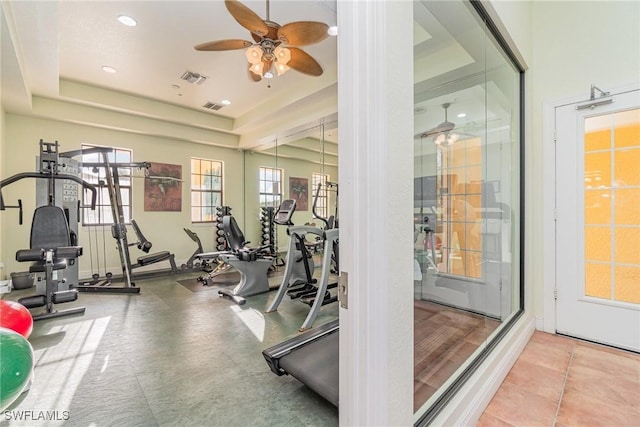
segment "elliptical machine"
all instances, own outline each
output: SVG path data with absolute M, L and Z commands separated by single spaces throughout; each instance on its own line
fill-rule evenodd
M 295 248 L 292 253 L 288 252 L 285 261 L 285 277 L 289 271 L 288 286 L 303 286 L 289 291 L 289 295 L 294 295 L 293 298 L 298 298 L 304 296 L 309 292 L 315 293 L 315 287 L 316 279 L 312 279 L 315 266 L 312 255 L 308 249 L 306 243 L 306 233 L 317 235 L 316 228 L 307 226 L 303 229 L 297 227 L 298 233 L 291 236 L 291 230 L 294 225 L 292 221 L 292 217 L 296 209 L 296 201 L 293 199 L 286 199 L 280 205 L 274 215 L 273 222 L 278 225 L 287 226 L 287 235 L 290 235 L 290 241 L 295 238 Z
M 324 218 L 317 214 L 316 208 L 319 195 L 323 184 L 319 184 L 315 196 L 312 210 L 314 217 L 320 219 L 327 228 L 323 229 L 306 225 L 302 226 L 295 226 L 291 223 L 287 231 L 290 237 L 286 266 L 282 282 L 275 298 L 266 312 L 270 313 L 276 311 L 286 294 L 293 299 L 297 299 L 312 307 L 299 330 L 304 331 L 311 328 L 322 306 L 337 301 L 337 295 L 333 295 L 327 290 L 337 287 L 337 283 L 329 283 L 329 275 L 335 268 L 337 271 L 338 254 L 337 250 L 339 233 L 338 228 L 333 228 L 337 223 L 336 219 Z M 323 247 L 322 269 L 319 281 L 312 277 L 314 269 L 313 259 L 305 243 L 308 235 L 318 236 L 324 242 Z M 296 273 L 296 266 L 301 263 L 304 269 L 304 275 L 301 279 L 298 271 Z M 337 184 L 327 182 L 327 187 L 331 184 L 337 190 Z

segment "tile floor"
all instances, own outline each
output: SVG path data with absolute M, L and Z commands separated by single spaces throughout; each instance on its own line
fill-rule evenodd
M 297 301 L 284 301 L 276 313 L 265 314 L 264 310 L 276 293 L 271 292 L 249 298 L 242 308 L 218 296 L 215 290 L 193 292 L 175 281 L 186 277 L 182 275 L 136 281 L 142 292 L 138 295 L 82 293 L 78 301 L 58 306 L 86 306 L 86 314 L 35 322 L 30 340 L 36 357 L 35 378 L 28 393 L 24 393 L 9 409 L 14 412 L 0 414 L 0 426 L 22 426 L 27 427 L 64 426 L 100 427 L 105 426 L 337 426 L 339 410 L 291 377 L 273 375 L 262 357 L 261 351 L 295 334 L 308 312 L 308 306 Z M 338 304 L 330 304 L 321 310 L 316 324 L 326 323 L 337 316 Z M 2 296 L 14 300 L 33 293 L 33 289 L 12 292 Z M 49 422 L 32 417 L 50 416 Z M 33 418 L 19 421 L 18 416 Z
M 523 352 L 479 420 L 478 427 L 541 426 L 555 427 L 584 426 L 623 427 L 640 426 L 640 355 L 569 338 L 536 331 Z
M 9 409 L 23 411 L 46 411 L 63 419 L 46 422 L 0 418 L 0 426 L 188 426 L 330 426 L 338 424 L 338 410 L 291 377 L 277 377 L 270 372 L 261 355 L 261 350 L 294 335 L 308 311 L 308 307 L 296 301 L 284 302 L 278 312 L 266 315 L 264 311 L 274 293 L 251 297 L 242 309 L 217 296 L 216 291 L 192 292 L 176 282 L 178 276 L 137 282 L 143 291 L 140 295 L 81 294 L 80 300 L 69 305 L 86 305 L 86 314 L 38 322 L 30 339 L 36 354 L 36 379 L 29 390 Z M 640 426 L 640 356 L 537 331 L 479 421 L 479 426 Z M 317 324 L 325 323 L 337 315 L 337 303 L 322 308 Z M 2 297 L 16 299 L 33 291 L 17 291 Z

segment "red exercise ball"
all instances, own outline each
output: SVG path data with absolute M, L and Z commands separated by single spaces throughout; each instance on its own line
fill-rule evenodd
M 29 338 L 33 328 L 33 319 L 28 309 L 20 303 L 6 300 L 0 300 L 0 327 L 2 327 L 13 330 L 21 335 L 25 338 Z

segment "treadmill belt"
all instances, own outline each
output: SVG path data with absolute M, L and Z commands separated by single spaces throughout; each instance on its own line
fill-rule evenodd
M 262 353 L 272 372 L 279 375 L 289 374 L 303 383 L 334 405 L 338 407 L 339 395 L 339 318 L 307 331 L 266 349 Z
M 279 362 L 281 368 L 289 374 L 293 376 L 336 406 L 338 406 L 339 388 L 339 335 L 337 330 L 319 339 L 315 340 L 281 358 Z

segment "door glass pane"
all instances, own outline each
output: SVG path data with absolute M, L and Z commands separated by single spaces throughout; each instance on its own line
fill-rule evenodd
M 584 249 L 585 275 L 584 292 L 586 296 L 622 302 L 640 303 L 640 252 L 637 247 L 640 240 L 640 173 L 637 168 L 640 163 L 640 108 L 626 111 L 586 118 L 584 125 L 584 210 L 585 226 Z

